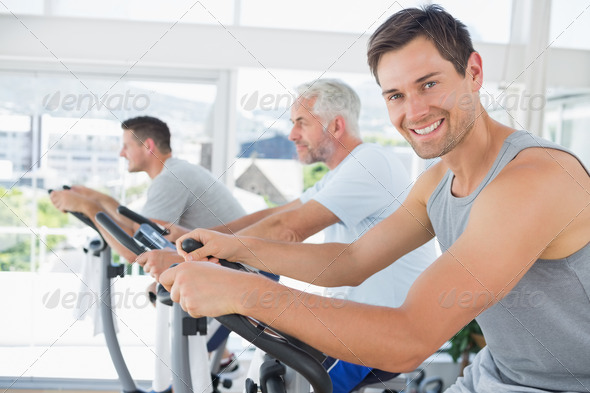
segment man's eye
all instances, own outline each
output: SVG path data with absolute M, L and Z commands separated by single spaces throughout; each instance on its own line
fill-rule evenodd
M 389 101 L 393 101 L 398 99 L 402 97 L 402 94 L 398 93 L 394 94 L 392 94 L 388 99 Z
M 438 82 L 428 82 L 423 86 L 427 89 L 434 87 L 437 83 Z

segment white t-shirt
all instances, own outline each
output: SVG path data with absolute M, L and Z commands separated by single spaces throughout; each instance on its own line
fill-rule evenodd
M 320 203 L 335 214 L 341 221 L 324 230 L 326 242 L 352 243 L 374 226 L 400 207 L 412 185 L 411 181 L 404 166 L 391 150 L 375 144 L 362 143 L 358 146 L 333 170 L 329 172 L 316 184 L 301 195 L 300 200 L 305 203 L 312 199 Z M 419 274 L 433 262 L 436 257 L 434 243 L 431 241 L 406 255 L 372 276 L 356 287 L 327 288 L 327 295 L 363 303 L 393 307 L 398 307 L 403 303 L 410 287 Z

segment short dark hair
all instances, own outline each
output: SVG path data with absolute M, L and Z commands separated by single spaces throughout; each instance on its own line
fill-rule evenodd
M 417 37 L 421 36 L 433 42 L 441 56 L 452 63 L 459 74 L 465 76 L 466 68 L 469 57 L 475 51 L 468 31 L 465 25 L 447 12 L 440 5 L 429 5 L 422 8 L 412 8 L 404 9 L 394 14 L 375 31 L 369 39 L 368 48 L 368 64 L 378 84 L 377 66 L 382 56 L 388 52 L 400 49 Z
M 148 116 L 141 116 L 125 120 L 121 125 L 124 130 L 130 130 L 142 143 L 149 138 L 153 140 L 160 153 L 167 154 L 171 152 L 170 141 L 170 132 L 166 123 L 156 118 Z

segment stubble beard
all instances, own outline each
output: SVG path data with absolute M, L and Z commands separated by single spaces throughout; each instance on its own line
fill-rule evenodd
M 431 159 L 444 156 L 451 151 L 457 146 L 469 135 L 473 128 L 475 123 L 475 118 L 474 113 L 461 119 L 459 124 L 455 127 L 451 124 L 449 112 L 445 111 L 442 117 L 444 118 L 445 126 L 447 128 L 447 132 L 442 141 L 438 146 L 433 149 L 429 149 L 422 144 L 410 138 L 408 140 L 413 149 L 420 158 L 425 159 Z M 453 132 L 453 130 L 458 130 L 457 132 Z M 408 132 L 413 133 L 413 131 L 409 131 Z
M 308 145 L 307 154 L 303 157 L 300 156 L 300 162 L 304 164 L 311 164 L 319 162 L 326 162 L 333 154 L 335 150 L 335 145 L 330 134 L 326 132 L 324 136 L 320 142 L 317 146 L 312 148 Z

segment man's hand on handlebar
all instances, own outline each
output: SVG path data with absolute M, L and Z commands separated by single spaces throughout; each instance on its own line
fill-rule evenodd
M 88 205 L 94 204 L 96 203 L 88 198 L 72 189 L 65 189 L 63 190 L 53 190 L 49 195 L 51 201 L 56 208 L 63 212 L 78 212 L 85 213 Z
M 136 259 L 135 262 L 142 266 L 145 272 L 148 273 L 158 281 L 161 274 L 174 263 L 180 263 L 185 260 L 177 254 L 176 250 L 170 249 L 163 249 L 161 250 L 154 250 L 140 254 Z
M 200 262 L 185 262 L 163 272 L 160 276 L 160 283 L 170 292 L 172 301 L 179 303 L 184 310 L 194 317 L 206 316 L 213 317 L 223 315 L 243 312 L 240 306 L 248 296 L 249 291 L 257 287 L 257 280 L 271 281 L 259 276 L 226 268 L 214 263 Z
M 235 235 L 223 234 L 215 231 L 203 229 L 196 229 L 182 236 L 176 241 L 176 245 L 179 255 L 183 257 L 187 261 L 211 260 L 210 256 L 219 259 L 224 259 L 231 262 L 240 262 L 249 256 L 247 249 L 241 239 Z M 191 238 L 203 244 L 203 247 L 189 253 L 182 250 L 182 243 L 186 238 Z

